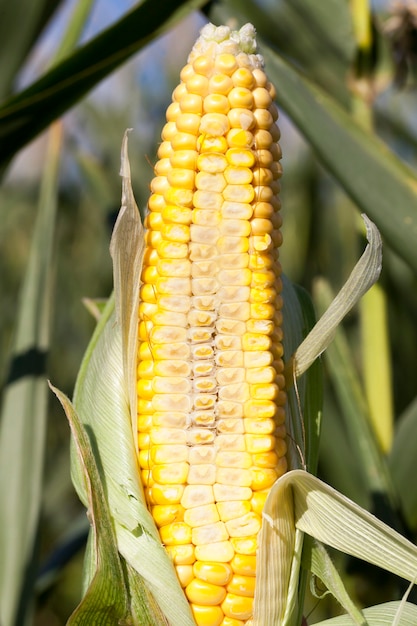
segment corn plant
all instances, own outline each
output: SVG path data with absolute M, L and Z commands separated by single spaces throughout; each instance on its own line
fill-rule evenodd
M 99 321 L 77 378 L 73 403 L 53 386 L 68 416 L 72 432 L 72 476 L 78 494 L 88 510 L 91 527 L 84 572 L 84 597 L 67 623 L 208 624 L 302 624 L 306 580 L 311 575 L 322 581 L 347 614 L 320 624 L 415 624 L 416 608 L 406 599 L 361 610 L 353 602 L 326 551 L 325 544 L 415 582 L 417 552 L 413 544 L 316 476 L 321 422 L 321 369 L 316 359 L 329 348 L 329 372 L 342 405 L 349 437 L 360 442 L 351 461 L 363 471 L 365 497 L 381 493 L 392 512 L 400 501 L 410 527 L 415 513 L 414 496 L 405 497 L 400 484 L 411 462 L 398 451 L 414 424 L 414 411 L 405 417 L 393 446 L 386 344 L 380 374 L 371 373 L 384 331 L 385 293 L 373 289 L 360 305 L 364 344 L 365 395 L 353 374 L 352 358 L 341 331 L 330 345 L 339 324 L 380 275 L 381 241 L 376 222 L 386 241 L 413 269 L 415 265 L 412 173 L 376 139 L 369 110 L 357 94 L 351 116 L 338 103 L 346 98 L 343 82 L 329 88 L 318 67 L 311 84 L 277 54 L 272 25 L 262 10 L 226 2 L 209 9 L 217 22 L 252 19 L 261 35 L 259 57 L 252 25 L 238 30 L 207 25 L 193 50 L 167 112 L 144 230 L 133 195 L 125 134 L 122 150 L 122 206 L 111 240 L 115 292 L 104 307 L 89 303 Z M 321 282 L 315 292 L 318 308 L 325 311 L 316 325 L 308 297 L 281 273 L 279 184 L 281 174 L 275 96 L 365 214 L 366 249 L 335 299 Z M 144 3 L 118 25 L 59 64 L 25 92 L 11 97 L 4 107 L 5 162 L 16 148 L 154 35 L 200 3 Z M 21 487 L 34 467 L 33 481 L 38 489 L 25 496 L 30 513 L 12 543 L 3 532 L 4 568 L 2 572 L 2 622 L 18 624 L 27 608 L 21 579 L 33 546 L 39 510 L 44 425 L 34 445 L 23 434 L 28 417 L 18 409 L 20 429 L 11 420 L 22 394 L 13 375 L 6 398 L 2 430 L 2 526 L 10 531 L 19 512 Z M 24 299 L 22 330 L 16 353 L 45 350 L 47 313 L 37 310 L 29 286 Z M 47 294 L 49 247 L 31 265 L 28 285 Z M 361 39 L 361 5 L 352 9 L 360 63 L 369 53 L 370 39 Z M 15 473 L 11 499 L 6 471 L 15 449 L 18 444 L 27 474 Z M 42 389 L 37 412 L 45 417 L 45 381 L 34 380 L 26 389 L 34 396 Z M 34 249 L 41 250 L 54 235 L 40 226 Z M 299 14 L 324 20 L 306 1 Z M 135 33 L 127 28 L 140 15 L 147 16 Z M 38 97 L 51 105 L 39 115 Z M 378 321 L 380 331 L 372 342 L 371 328 Z M 92 64 L 88 82 L 80 68 Z M 384 395 L 374 384 L 384 376 Z M 27 545 L 17 545 L 30 527 Z M 72 75 L 70 97 L 65 75 Z M 248 294 L 235 302 L 231 294 Z M 107 51 L 97 66 L 98 52 Z M 395 197 L 396 220 L 391 217 Z M 343 367 L 351 377 L 347 386 Z

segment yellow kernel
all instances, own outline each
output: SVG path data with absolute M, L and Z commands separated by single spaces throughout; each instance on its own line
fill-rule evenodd
M 238 619 L 245 620 L 249 619 L 252 615 L 253 609 L 253 598 L 246 597 L 228 593 L 224 601 L 221 606 L 224 613 L 227 617 Z
M 187 63 L 182 69 L 180 73 L 180 78 L 182 82 L 186 82 L 190 77 L 194 75 L 194 69 L 192 64 L 191 63 Z
M 151 380 L 142 379 L 137 382 L 137 392 L 140 397 L 146 399 L 150 399 L 153 397 L 153 393 L 152 382 Z
M 239 620 L 225 616 L 220 626 L 251 626 L 251 621 L 252 620 L 243 622 L 242 620 Z
M 184 517 L 184 511 L 183 507 L 179 504 L 167 504 L 165 505 L 157 505 L 153 506 L 151 510 L 153 518 L 158 527 L 167 525 L 176 522 L 182 521 Z
M 227 586 L 227 591 L 230 593 L 242 596 L 249 597 L 254 597 L 255 587 L 256 578 L 252 576 L 248 576 L 238 575 L 235 574 L 232 579 Z
M 267 468 L 252 468 L 252 473 L 253 479 L 251 487 L 254 491 L 268 489 L 274 484 L 278 477 L 277 473 L 275 469 Z
M 234 537 L 230 538 L 230 542 L 232 545 L 235 552 L 240 554 L 251 555 L 253 556 L 256 555 L 257 549 L 257 535 L 250 537 Z
M 270 491 L 270 489 L 264 489 L 266 490 L 261 490 L 254 492 L 250 502 L 251 507 L 254 513 L 261 515 L 267 498 Z
M 161 211 L 162 209 L 165 205 L 165 201 L 163 197 L 163 195 L 157 194 L 152 194 L 149 199 L 148 204 L 149 209 L 152 211 Z
M 251 109 L 253 108 L 254 100 L 251 90 L 244 87 L 234 87 L 229 93 L 227 97 L 232 108 L 236 107 L 240 108 Z
M 254 103 L 256 108 L 268 109 L 272 102 L 272 98 L 270 92 L 264 87 L 257 87 L 252 91 Z
M 178 103 L 176 102 L 172 102 L 168 107 L 166 112 L 166 116 L 167 122 L 174 121 L 175 123 L 176 118 L 180 112 L 180 108 Z
M 257 150 L 269 149 L 274 141 L 271 132 L 263 129 L 258 129 L 254 131 L 253 136 L 254 140 L 254 144 Z
M 180 243 L 188 243 L 190 239 L 190 229 L 188 226 L 180 224 L 169 224 L 171 223 L 162 225 L 161 231 L 162 235 L 165 240 Z
M 170 170 L 170 159 L 168 158 L 164 158 L 159 160 L 156 164 L 154 168 L 155 175 L 160 176 L 166 176 L 167 174 Z
M 252 89 L 255 84 L 255 79 L 253 75 L 253 72 L 246 68 L 241 67 L 235 71 L 232 76 L 232 80 L 235 87 L 244 87 L 248 89 Z
M 225 74 L 218 73 L 213 75 L 209 80 L 209 93 L 216 93 L 220 94 L 227 95 L 233 87 L 233 82 L 231 78 Z
M 213 61 L 209 56 L 205 55 L 201 55 L 194 59 L 192 66 L 195 72 L 202 75 L 207 76 L 211 74 L 213 69 L 213 65 L 214 65 Z
M 223 586 L 215 585 L 206 581 L 194 578 L 185 590 L 186 595 L 189 601 L 193 603 L 197 603 L 202 605 L 215 606 L 220 604 L 225 599 L 226 591 Z
M 165 549 L 175 565 L 192 565 L 196 560 L 194 552 L 194 547 L 191 543 L 187 545 L 180 545 L 166 546 Z
M 199 138 L 197 145 L 201 153 L 202 152 L 214 152 L 225 153 L 228 147 L 228 144 L 226 138 L 222 136 L 216 136 L 204 134 Z
M 231 520 L 236 518 L 241 517 L 247 514 L 251 511 L 251 503 L 247 500 L 241 501 L 219 502 L 216 504 L 220 517 L 223 522 L 227 522 Z
M 172 121 L 165 123 L 161 133 L 161 138 L 165 141 L 169 141 L 173 138 L 177 131 L 176 123 Z
M 197 146 L 197 135 L 192 133 L 180 132 L 176 131 L 176 133 L 172 136 L 171 140 L 171 144 L 174 151 L 179 150 L 196 150 Z
M 170 163 L 173 168 L 188 169 L 195 171 L 196 166 L 197 152 L 194 150 L 178 150 L 172 154 L 170 158 Z
M 228 98 L 224 95 L 219 93 L 211 93 L 204 98 L 203 107 L 205 113 L 218 113 L 226 115 L 230 111 L 230 106 Z
M 249 148 L 253 145 L 254 141 L 254 135 L 249 131 L 237 128 L 232 128 L 227 134 L 227 142 L 229 147 L 234 148 L 232 147 L 245 148 Z M 260 132 L 259 130 L 255 132 Z
M 193 565 L 176 565 L 176 572 L 181 585 L 183 588 L 190 584 L 194 577 L 193 570 Z
M 224 616 L 222 609 L 218 606 L 203 606 L 195 604 L 191 604 L 192 613 L 195 620 L 197 626 L 221 626 Z
M 271 435 L 263 435 L 245 434 L 246 449 L 249 453 L 254 454 L 271 451 L 275 449 L 275 437 Z
M 271 170 L 267 168 L 254 168 L 253 173 L 253 184 L 257 186 L 271 186 L 273 179 L 273 175 Z
M 185 522 L 191 526 L 192 528 L 205 525 L 208 523 L 212 524 L 219 521 L 219 517 L 215 503 L 210 504 L 192 508 L 185 511 L 184 518 Z M 208 467 L 205 465 L 198 465 L 197 468 L 203 468 Z
M 182 112 L 185 113 L 201 114 L 203 110 L 203 98 L 199 95 L 191 93 L 186 93 L 179 102 L 179 105 Z
M 250 555 L 235 554 L 230 564 L 235 574 L 239 575 L 255 577 L 256 575 L 256 556 Z
M 159 531 L 162 543 L 166 545 L 186 545 L 190 543 L 191 539 L 191 528 L 184 522 L 174 522 L 161 527 L 160 527 Z
M 223 53 L 216 56 L 215 61 L 215 69 L 220 72 L 225 74 L 231 76 L 238 67 L 238 62 L 237 64 L 236 58 L 233 54 Z
M 269 130 L 269 129 L 274 123 L 273 117 L 270 112 L 266 109 L 257 109 L 254 111 L 254 115 L 256 122 L 258 128 L 263 129 Z M 178 125 L 178 119 L 177 121 L 177 127 Z
M 256 123 L 255 118 L 253 112 L 245 108 L 238 107 L 230 110 L 227 115 L 228 115 L 229 122 L 231 127 L 239 129 L 248 130 L 253 129 Z
M 192 211 L 190 208 L 177 206 L 173 205 L 166 205 L 161 213 L 162 217 L 165 222 L 171 222 L 176 224 L 180 224 L 189 225 L 192 219 Z M 158 247 L 158 254 L 159 252 L 159 245 Z M 166 243 L 171 243 L 169 242 L 163 242 Z
M 185 483 L 187 479 L 189 465 L 185 462 L 180 463 L 171 463 L 155 465 L 152 469 L 152 477 L 157 483 L 164 484 L 176 484 Z
M 253 434 L 263 435 L 268 434 L 272 434 L 275 429 L 275 421 L 271 418 L 246 418 L 244 421 L 244 428 L 246 433 Z M 274 467 L 274 465 L 271 466 Z
M 224 136 L 229 131 L 230 127 L 229 121 L 227 117 L 224 113 L 214 112 L 206 112 L 201 118 L 199 130 L 203 135 L 207 135 L 214 138 Z M 204 143 L 204 136 L 203 141 Z
M 199 128 L 200 122 L 200 115 L 192 113 L 182 113 L 177 116 L 176 122 L 177 130 L 186 133 L 197 134 Z
M 139 463 L 140 467 L 146 469 L 150 469 L 151 465 L 150 464 L 150 458 L 149 449 L 144 449 L 146 450 L 141 450 L 139 453 Z
M 224 586 L 232 579 L 233 572 L 229 564 L 224 563 L 220 563 L 196 561 L 194 564 L 193 569 L 194 576 L 199 579 L 216 585 Z
M 208 79 L 204 76 L 200 74 L 195 74 L 189 78 L 185 83 L 187 92 L 205 97 L 208 93 Z
M 230 166 L 246 168 L 250 168 L 254 165 L 255 161 L 255 156 L 252 150 L 248 149 L 234 148 L 229 148 L 226 154 L 226 158 Z
M 247 203 L 251 203 L 254 198 L 254 190 L 252 185 L 248 184 L 244 184 L 240 185 L 227 185 L 224 190 L 223 193 L 224 200 L 234 202 Z
M 200 154 L 197 159 L 197 166 L 198 170 L 214 174 L 223 172 L 226 168 L 228 164 L 226 158 L 223 154 L 209 153 Z
M 176 504 L 180 502 L 184 491 L 184 485 L 164 485 L 154 484 L 149 490 L 149 497 L 152 504 Z
M 164 141 L 159 145 L 157 153 L 158 158 L 169 158 L 172 154 L 173 152 L 172 147 L 170 141 Z

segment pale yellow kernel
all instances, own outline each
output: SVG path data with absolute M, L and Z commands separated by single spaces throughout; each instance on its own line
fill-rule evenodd
M 218 467 L 229 468 L 239 468 L 246 469 L 252 467 L 252 458 L 250 454 L 246 452 L 232 452 L 228 451 L 220 450 L 217 455 L 216 460 L 216 464 Z
M 187 485 L 183 491 L 181 499 L 181 503 L 184 509 L 189 509 L 195 507 L 213 503 L 215 502 L 213 488 L 211 485 Z
M 214 63 L 213 59 L 206 55 L 202 55 L 197 57 L 193 61 L 192 66 L 195 72 L 202 75 L 207 76 L 211 75 L 213 69 Z
M 244 418 L 260 418 L 265 419 L 274 417 L 277 409 L 275 402 L 268 400 L 258 400 L 252 399 L 244 403 Z
M 194 296 L 203 296 L 207 294 L 215 294 L 217 290 L 218 284 L 217 280 L 214 278 L 192 278 L 191 282 L 192 292 Z M 198 336 L 196 337 L 195 342 L 207 341 L 208 339 L 206 333 L 200 329 L 191 332 L 196 332 Z
M 253 211 L 253 207 L 248 203 L 234 202 L 228 201 L 224 201 L 221 209 L 221 213 L 224 218 L 231 219 L 244 220 L 248 220 L 252 217 Z M 219 261 L 225 263 L 223 258 Z M 230 257 L 232 255 L 227 255 Z
M 249 236 L 251 227 L 249 221 L 242 219 L 232 219 L 227 218 L 222 221 L 219 226 L 219 231 L 222 236 L 230 238 L 245 238 Z M 241 204 L 246 204 L 244 203 L 238 203 Z
M 169 361 L 156 361 L 154 365 L 154 375 L 160 376 L 175 377 L 179 376 L 184 377 L 189 377 L 191 373 L 191 366 L 187 361 L 183 360 L 171 360 Z M 181 316 L 181 314 L 175 313 L 171 313 L 172 315 Z
M 200 208 L 206 210 L 214 210 L 219 211 L 222 206 L 223 198 L 222 194 L 214 191 L 201 190 L 197 190 L 194 194 L 193 198 L 194 208 Z
M 221 604 L 226 595 L 226 591 L 224 587 L 220 586 L 195 578 L 186 588 L 185 591 L 187 597 L 190 602 L 202 605 L 215 606 Z
M 192 468 L 194 465 L 203 464 L 213 464 L 215 460 L 216 456 L 216 450 L 214 446 L 206 445 L 202 445 L 198 446 L 195 446 L 189 450 L 189 461 Z
M 237 148 L 247 149 L 251 147 L 254 143 L 254 135 L 250 131 L 242 129 L 236 128 L 231 128 L 227 134 L 227 145 L 231 148 Z M 255 132 L 261 132 L 260 130 Z
M 215 61 L 215 69 L 220 72 L 230 76 L 235 72 L 238 67 L 238 64 L 234 55 L 226 53 L 223 53 L 216 56 Z
M 227 593 L 226 597 L 221 606 L 225 616 L 238 619 L 245 620 L 249 619 L 252 615 L 253 609 L 253 598 L 236 595 L 237 594 Z
M 157 270 L 160 276 L 170 277 L 189 277 L 191 273 L 191 262 L 187 259 L 159 259 L 157 265 Z
M 219 113 L 225 115 L 229 112 L 230 108 L 229 100 L 225 95 L 218 93 L 210 93 L 204 98 L 203 107 L 205 113 Z
M 198 190 L 208 191 L 213 192 L 221 193 L 226 186 L 226 181 L 223 173 L 210 173 L 201 171 L 196 174 L 195 180 L 195 184 Z
M 200 115 L 195 113 L 180 113 L 177 117 L 175 123 L 178 131 L 186 133 L 190 133 L 196 135 L 198 131 L 200 123 Z
M 180 112 L 180 108 L 178 103 L 176 102 L 172 102 L 168 107 L 166 112 L 166 116 L 167 122 L 174 121 L 175 121 Z
M 234 166 L 230 166 L 225 169 L 224 176 L 227 183 L 233 185 L 244 185 L 252 183 L 253 174 L 252 170 L 246 167 Z
M 232 80 L 235 87 L 242 87 L 246 88 L 250 90 L 255 86 L 255 79 L 253 75 L 253 72 L 248 69 L 244 67 L 241 67 L 235 71 L 232 76 Z
M 223 194 L 224 200 L 233 202 L 244 203 L 250 203 L 254 198 L 254 190 L 251 184 L 228 184 L 225 188 Z
M 173 259 L 184 259 L 188 254 L 188 248 L 186 244 L 177 242 L 167 241 L 161 241 L 158 245 L 157 251 L 160 258 L 172 260 Z M 142 293 L 142 299 L 144 296 Z
M 228 540 L 229 536 L 224 523 L 220 521 L 216 522 L 193 527 L 191 531 L 192 535 L 192 543 L 197 546 L 205 545 L 215 543 L 224 542 Z
M 239 320 L 224 318 L 220 318 L 216 322 L 215 327 L 217 332 L 222 334 L 241 335 L 246 331 L 246 324 Z M 238 379 L 234 380 L 223 381 L 225 383 L 238 382 Z
M 151 449 L 151 458 L 154 464 L 170 464 L 170 463 L 186 461 L 188 460 L 188 446 L 181 444 L 167 444 L 165 445 L 153 445 Z M 177 414 L 178 417 L 178 411 Z
M 252 275 L 251 271 L 247 268 L 232 270 L 234 269 L 225 269 L 220 271 L 218 277 L 219 282 L 224 285 L 250 285 Z M 227 221 L 233 221 L 231 220 L 224 220 Z
M 189 296 L 179 295 L 161 295 L 159 298 L 159 304 L 161 308 L 182 313 L 185 313 L 189 311 L 191 306 L 191 300 Z
M 199 345 L 191 346 L 191 353 L 194 360 L 199 360 L 212 359 L 214 355 L 213 347 L 209 344 L 201 344 Z
M 215 136 L 204 133 L 205 134 L 201 135 L 197 143 L 197 147 L 201 153 L 212 152 L 225 153 L 228 147 L 227 139 L 223 136 Z
M 201 115 L 203 110 L 203 98 L 199 95 L 191 93 L 185 93 L 179 102 L 180 108 L 183 113 L 188 113 L 197 114 Z
M 149 199 L 148 206 L 150 211 L 155 211 L 159 212 L 164 208 L 165 204 L 165 200 L 163 196 L 159 194 L 152 194 Z
M 213 489 L 216 500 L 216 502 L 229 501 L 236 501 L 249 500 L 252 496 L 252 490 L 248 487 L 241 487 L 237 485 L 226 485 L 217 483 L 213 485 Z M 229 435 L 224 435 L 222 436 L 226 437 Z
M 215 73 L 209 80 L 209 93 L 216 93 L 220 94 L 227 95 L 233 87 L 233 81 L 228 75 L 220 73 Z
M 247 382 L 252 383 L 267 383 L 271 382 L 275 379 L 276 373 L 275 369 L 272 367 L 253 367 L 246 370 L 246 378 Z M 253 325 L 249 325 L 249 321 L 253 321 L 268 322 L 263 320 L 248 320 L 248 327 L 253 329 Z M 267 330 L 270 331 L 269 325 Z
M 219 419 L 239 419 L 243 417 L 243 407 L 242 403 L 238 402 L 234 402 L 222 400 L 219 400 L 217 404 L 217 413 Z M 234 351 L 222 353 L 225 355 L 234 354 Z M 232 367 L 235 365 L 232 363 Z
M 184 360 L 190 357 L 190 349 L 188 345 L 182 342 L 177 343 L 166 344 L 160 344 L 152 343 L 150 353 L 155 360 L 176 359 Z
M 200 507 L 195 507 L 187 510 L 184 514 L 184 521 L 192 527 L 202 526 L 208 523 L 212 524 L 217 522 L 220 520 L 216 505 L 214 504 L 204 505 Z
M 168 205 L 176 205 L 180 207 L 192 207 L 193 193 L 194 193 L 193 188 L 185 189 L 187 188 L 178 188 L 169 186 L 164 193 L 164 199 Z M 188 172 L 191 170 L 183 170 Z
M 249 537 L 237 537 L 229 538 L 235 552 L 239 554 L 252 555 L 256 555 L 257 549 L 257 535 Z
M 274 123 L 273 117 L 270 112 L 266 109 L 259 108 L 254 110 L 254 115 L 258 129 L 262 129 L 269 130 Z M 178 120 L 177 125 L 178 127 Z
M 254 577 L 250 576 L 234 575 L 232 579 L 229 583 L 227 587 L 227 592 L 234 594 L 247 597 L 254 597 L 255 589 L 255 584 L 256 580 Z
M 237 107 L 238 108 L 252 109 L 254 104 L 254 98 L 250 89 L 243 87 L 234 87 L 227 96 L 231 107 L 233 108 Z
M 190 93 L 202 96 L 204 98 L 208 93 L 208 78 L 200 74 L 195 74 L 187 80 L 185 84 L 187 93 Z
M 193 327 L 200 326 L 211 326 L 214 322 L 216 318 L 216 313 L 212 311 L 194 309 L 190 311 L 188 318 L 189 325 Z M 194 263 L 192 269 L 192 276 L 199 276 L 210 275 L 212 271 L 215 271 L 216 266 L 215 262 L 204 262 Z
M 152 504 L 175 504 L 180 502 L 184 491 L 184 485 L 162 485 L 155 483 L 150 488 L 148 492 L 149 499 Z
M 251 485 L 253 478 L 250 469 L 246 469 L 226 467 L 218 467 L 216 474 L 216 482 L 223 485 L 227 485 L 231 486 L 234 485 L 242 487 L 248 487 Z
M 224 318 L 229 318 L 243 321 L 247 321 L 250 317 L 250 303 L 246 302 L 231 302 L 229 303 L 222 303 L 219 308 L 219 317 Z
M 257 87 L 252 91 L 254 103 L 257 109 L 268 109 L 272 102 L 272 98 L 270 92 L 264 87 Z
M 170 463 L 154 465 L 152 469 L 152 477 L 154 481 L 160 484 L 181 484 L 186 482 L 188 474 L 189 465 L 185 461 L 180 463 Z
M 217 381 L 215 377 L 206 376 L 208 377 L 199 377 L 193 381 L 193 390 L 198 393 L 202 392 L 211 393 L 215 392 L 217 387 Z M 205 418 L 203 418 L 203 414 L 197 413 L 194 415 L 195 423 L 199 423 L 201 421 L 208 425 L 207 416 L 207 411 L 204 411 Z M 213 418 L 214 420 L 214 413 Z
M 155 175 L 158 176 L 166 176 L 168 172 L 169 172 L 171 168 L 170 163 L 170 159 L 166 157 L 161 159 L 160 159 L 156 164 L 154 168 Z
M 196 426 L 203 427 L 201 426 L 209 427 L 213 427 L 215 423 L 215 414 L 214 410 L 205 410 L 194 410 L 191 415 L 191 422 Z M 199 381 L 204 379 L 201 378 L 196 381 L 193 381 L 193 391 L 200 392 L 205 391 L 204 385 L 199 384 Z M 207 391 L 213 391 L 216 387 L 210 385 L 210 389 Z
M 197 150 L 197 143 L 198 135 L 187 132 L 180 132 L 179 133 L 177 129 L 176 132 L 170 139 L 172 147 L 174 151 L 181 150 Z
M 244 351 L 266 351 L 270 350 L 272 344 L 270 336 L 266 336 L 256 333 L 250 333 L 248 332 L 243 335 L 242 340 L 242 346 Z
M 256 124 L 256 121 L 252 111 L 245 108 L 233 108 L 227 113 L 228 117 L 231 128 L 238 129 L 242 129 L 248 131 L 254 128 Z
M 187 63 L 182 69 L 180 73 L 180 78 L 182 82 L 186 82 L 190 77 L 194 75 L 194 69 L 192 64 L 191 63 Z
M 211 561 L 223 563 L 228 563 L 233 557 L 235 552 L 233 546 L 230 541 L 222 541 L 220 542 L 216 542 L 209 544 L 203 544 L 195 547 L 195 556 L 197 560 L 204 561 Z
M 153 506 L 151 510 L 153 518 L 158 527 L 170 524 L 176 522 L 183 521 L 184 517 L 184 508 L 179 504 L 167 504 L 163 505 L 157 505 Z
M 262 129 L 258 129 L 254 131 L 253 135 L 254 147 L 258 150 L 269 149 L 273 142 L 274 141 L 272 135 L 269 131 Z
M 216 112 L 206 112 L 201 118 L 199 130 L 203 136 L 201 139 L 201 147 L 202 151 L 207 150 L 206 143 L 212 139 L 219 139 L 226 135 L 231 127 L 228 118 L 224 113 Z M 224 152 L 224 150 L 217 150 L 220 152 Z
M 151 440 L 152 444 L 156 445 L 163 444 L 168 444 L 170 445 L 179 444 L 183 445 L 186 444 L 186 435 L 184 431 L 180 428 L 154 428 L 151 433 Z M 159 404 L 154 398 L 164 398 L 163 394 L 162 396 L 154 396 L 153 404 Z M 179 396 L 175 399 L 180 403 L 184 396 Z
M 245 434 L 244 436 L 246 445 L 246 449 L 249 453 L 254 454 L 271 451 L 275 449 L 275 437 L 271 435 L 263 435 Z
M 224 614 L 219 606 L 204 606 L 196 604 L 190 604 L 195 621 L 198 626 L 221 626 L 223 620 Z
M 262 69 L 256 67 L 253 71 L 253 76 L 255 80 L 258 87 L 266 87 L 268 83 L 268 79 L 265 73 Z
M 243 420 L 240 418 L 228 418 L 230 417 L 222 419 L 218 419 L 217 424 L 217 432 L 220 434 L 226 433 L 230 434 L 234 433 L 235 434 L 240 434 L 244 432 L 243 424 Z
M 238 575 L 256 577 L 256 556 L 250 555 L 235 554 L 230 564 L 234 573 Z
M 190 543 L 191 539 L 192 531 L 190 527 L 184 522 L 173 522 L 165 526 L 161 526 L 159 530 L 159 535 L 160 533 L 162 543 L 168 546 L 177 545 L 186 545 Z
M 271 488 L 274 483 L 277 479 L 278 475 L 275 469 L 269 468 L 252 468 L 253 481 L 251 486 L 254 491 L 260 490 L 267 489 Z
M 166 546 L 165 548 L 172 561 L 176 565 L 191 565 L 195 562 L 196 558 L 194 552 L 194 547 L 191 543 L 187 545 L 178 545 Z
M 193 566 L 191 565 L 176 565 L 176 571 L 180 584 L 184 589 L 194 579 Z
M 241 517 L 247 514 L 251 511 L 251 504 L 249 500 L 245 500 L 241 501 L 230 501 L 218 502 L 216 506 L 221 520 L 226 523 L 231 520 Z
M 203 154 L 200 154 L 197 159 L 197 166 L 198 170 L 215 174 L 223 172 L 226 168 L 228 164 L 226 157 L 222 154 L 212 153 L 207 153 Z
M 167 241 L 173 241 L 179 243 L 188 243 L 190 239 L 190 230 L 189 226 L 181 224 L 168 223 L 162 225 L 161 231 L 162 237 Z
M 226 563 L 220 563 L 196 561 L 193 567 L 193 573 L 195 577 L 213 584 L 224 586 L 231 580 L 233 573 L 231 566 Z
M 191 224 L 190 229 L 190 237 L 194 243 L 199 243 L 209 245 L 215 245 L 219 235 L 219 228 L 202 226 L 195 224 Z
M 199 394 L 195 394 L 193 402 L 194 408 L 198 410 L 206 409 L 212 409 L 215 405 L 217 399 L 215 394 L 209 394 L 201 393 Z
M 251 398 L 258 400 L 278 400 L 280 391 L 278 386 L 273 383 L 260 383 L 258 384 L 250 385 L 250 394 Z
M 215 478 L 216 474 L 214 465 L 201 463 L 199 464 L 190 466 L 190 469 L 188 477 L 188 483 L 191 485 L 213 485 L 215 482 Z
M 239 367 L 243 365 L 243 352 L 240 350 L 232 350 L 226 351 L 220 353 L 216 355 L 216 364 L 221 367 Z
M 246 433 L 254 434 L 263 435 L 273 434 L 275 429 L 275 421 L 271 418 L 245 418 L 244 423 L 244 428 Z

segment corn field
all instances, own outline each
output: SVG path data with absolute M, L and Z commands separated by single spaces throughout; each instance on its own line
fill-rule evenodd
M 417 133 L 416 129 L 417 1 L 321 0 L 142 0 L 105 15 L 112 2 L 20 0 L 17 7 L 0 0 L 0 163 L 1 408 L 0 413 L 0 626 L 111 625 L 170 626 L 417 626 L 417 486 L 414 474 L 417 445 Z

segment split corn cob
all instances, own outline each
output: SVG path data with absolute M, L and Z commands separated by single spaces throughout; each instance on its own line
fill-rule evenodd
M 255 585 L 257 540 L 264 501 L 274 481 L 286 471 L 285 400 L 282 352 L 281 280 L 277 249 L 281 243 L 279 203 L 280 153 L 274 90 L 263 70 L 263 60 L 256 52 L 255 30 L 249 23 L 238 32 L 209 24 L 202 31 L 181 74 L 181 82 L 174 92 L 162 135 L 145 224 L 145 248 L 139 316 L 138 402 L 139 460 L 146 497 L 162 541 L 171 556 L 198 626 L 242 626 L 251 620 Z

